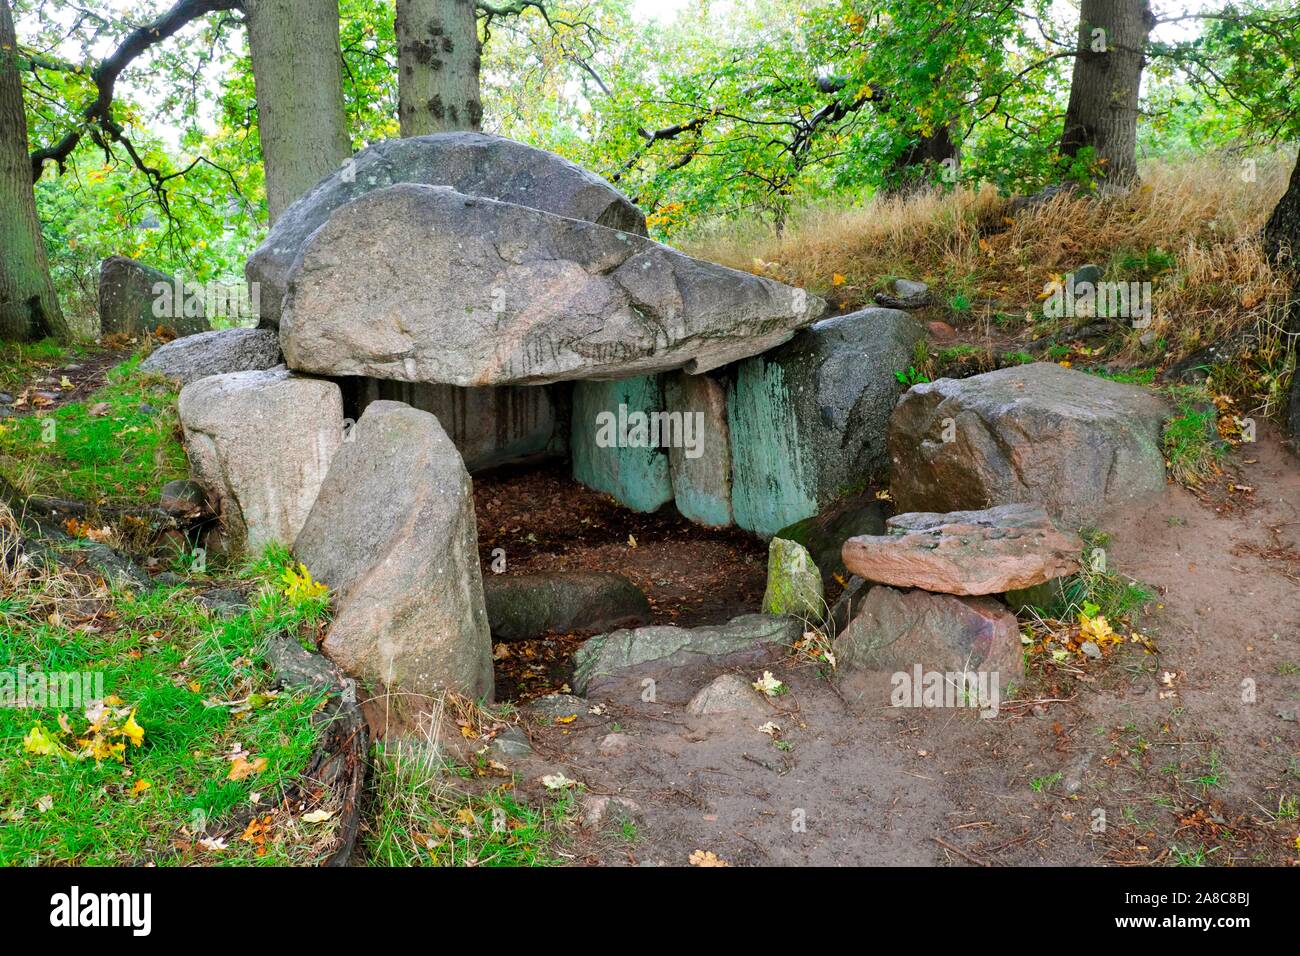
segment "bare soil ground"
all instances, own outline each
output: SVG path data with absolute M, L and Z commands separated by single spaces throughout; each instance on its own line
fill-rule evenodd
M 1137 623 L 1157 651 L 1126 643 L 1100 661 L 1033 659 L 1025 685 L 1005 691 L 997 717 L 982 720 L 973 709 L 892 708 L 888 674 L 863 679 L 863 707 L 806 664 L 780 655 L 742 675 L 753 681 L 766 666 L 791 689 L 769 703 L 781 742 L 759 732 L 756 719 L 688 717 L 683 705 L 721 669 L 658 682 L 655 702 L 644 702 L 639 678 L 603 688 L 568 723 L 532 718 L 527 725 L 536 753 L 511 765 L 540 799 L 540 775 L 560 771 L 595 793 L 635 800 L 643 815 L 635 829 L 583 833 L 576 858 L 590 864 L 687 863 L 693 851 L 709 851 L 732 865 L 775 865 L 1300 864 L 1295 805 L 1300 783 L 1300 464 L 1268 429 L 1258 443 L 1239 447 L 1232 472 L 1199 496 L 1171 484 L 1162 497 L 1110 519 L 1109 563 L 1159 593 Z M 485 563 L 493 547 L 504 546 L 515 568 L 584 567 L 624 572 L 650 593 L 659 619 L 694 624 L 757 608 L 763 577 L 762 544 L 739 534 L 703 531 L 667 515 L 635 516 L 569 482 L 561 469 L 476 482 Z M 551 643 L 552 667 L 526 697 L 561 687 L 575 638 Z M 627 736 L 624 754 L 602 754 L 599 742 L 613 731 Z M 557 508 L 573 534 L 552 547 Z M 528 502 L 526 515 L 510 502 Z

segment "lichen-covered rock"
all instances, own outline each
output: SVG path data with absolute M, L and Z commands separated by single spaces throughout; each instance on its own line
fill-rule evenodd
M 269 543 L 291 544 L 302 528 L 343 436 L 342 400 L 337 385 L 324 380 L 296 377 L 283 368 L 238 372 L 206 377 L 185 386 L 179 395 L 178 408 L 193 478 L 202 486 L 234 548 L 259 554 Z
M 454 132 L 380 141 L 356 154 L 287 208 L 276 221 L 263 244 L 251 255 L 246 268 L 247 280 L 260 283 L 263 321 L 268 327 L 276 327 L 291 265 L 309 236 L 326 221 L 337 208 L 373 190 L 400 183 L 448 186 L 463 194 L 501 200 L 643 236 L 647 233 L 642 213 L 603 179 L 552 153 L 492 135 L 470 132 Z
M 740 616 L 723 625 L 684 628 L 673 626 L 653 626 L 615 631 L 589 639 L 574 655 L 574 688 L 584 695 L 606 678 L 633 677 L 647 669 L 653 670 L 659 679 L 665 679 L 670 673 L 720 661 L 733 662 L 753 655 L 756 659 L 769 650 L 792 644 L 802 633 L 801 622 L 782 616 L 754 614 Z
M 622 504 L 635 511 L 652 512 L 673 498 L 668 450 L 664 443 L 665 407 L 660 377 L 638 377 L 613 381 L 583 381 L 575 383 L 573 390 L 570 440 L 572 472 L 574 479 L 590 488 L 609 494 Z
M 900 401 L 890 420 L 891 493 L 900 511 L 944 512 L 982 509 L 1010 503 L 1037 503 L 1069 530 L 1096 523 L 1112 508 L 1159 492 L 1166 486 L 1161 436 L 1168 405 L 1154 393 L 1048 363 L 1033 363 L 957 380 L 945 379 L 912 387 Z
M 273 331 L 249 328 L 230 328 L 190 335 L 165 344 L 153 351 L 139 366 L 140 371 L 161 375 L 185 385 L 209 376 L 246 371 L 258 371 L 273 368 L 281 362 L 278 337 Z
M 348 674 L 389 694 L 394 712 L 417 713 L 433 705 L 438 695 L 450 690 L 473 698 L 491 699 L 493 688 L 491 646 L 478 562 L 477 537 L 470 480 L 457 451 L 434 416 L 398 403 L 383 401 L 372 403 L 354 426 L 336 456 L 304 527 L 294 543 L 294 553 L 314 576 L 335 591 L 335 612 L 322 649 Z
M 869 492 L 844 497 L 818 513 L 779 530 L 776 536 L 805 546 L 821 573 L 824 588 L 828 587 L 837 575 L 843 579 L 849 573 L 843 562 L 842 551 L 845 542 L 856 536 L 884 534 L 885 522 L 883 502 Z
M 591 571 L 557 571 L 526 574 L 488 574 L 484 576 L 483 588 L 490 629 L 494 639 L 505 641 L 522 641 L 553 634 L 603 630 L 647 624 L 651 618 L 651 609 L 645 594 L 628 579 L 616 573 Z
M 819 322 L 779 348 L 740 363 L 727 402 L 732 458 L 732 504 L 736 525 L 764 536 L 772 536 L 785 526 L 815 514 L 852 488 L 881 474 L 886 464 L 886 424 L 902 387 L 895 374 L 906 367 L 923 333 L 918 323 L 902 311 L 872 308 Z
M 308 239 L 292 269 L 280 319 L 281 344 L 290 368 L 330 376 L 356 375 L 467 386 L 538 384 L 573 379 L 627 378 L 680 368 L 699 373 L 774 347 L 823 314 L 826 305 L 814 296 L 766 278 L 697 260 L 643 237 L 510 203 L 467 196 L 445 187 L 403 184 L 374 191 L 341 207 Z
M 770 540 L 766 588 L 762 605 L 763 613 L 789 615 L 805 620 L 820 621 L 825 613 L 822 577 L 808 551 L 800 544 L 777 537 Z

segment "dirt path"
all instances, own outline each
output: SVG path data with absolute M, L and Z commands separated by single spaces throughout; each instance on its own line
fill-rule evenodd
M 852 707 L 808 667 L 783 658 L 766 665 L 792 690 L 771 705 L 787 749 L 778 749 L 752 719 L 688 717 L 683 704 L 719 670 L 658 683 L 656 703 L 643 702 L 639 681 L 614 686 L 588 701 L 603 713 L 580 712 L 572 723 L 531 725 L 536 754 L 516 767 L 541 794 L 538 775 L 560 769 L 596 794 L 619 794 L 637 802 L 644 815 L 633 839 L 589 834 L 581 849 L 586 863 L 686 863 L 693 850 L 711 851 L 732 864 L 1032 865 L 1037 864 L 1236 864 L 1297 862 L 1294 798 L 1300 797 L 1300 579 L 1300 466 L 1269 431 L 1237 456 L 1243 492 L 1220 486 L 1204 501 L 1172 485 L 1162 499 L 1109 521 L 1111 566 L 1159 591 L 1139 624 L 1159 653 L 1126 644 L 1101 662 L 1039 663 L 992 720 L 963 709 L 933 710 L 890 707 L 888 677 L 880 674 L 864 697 L 880 707 Z M 614 730 L 627 736 L 625 754 L 601 754 L 599 741 Z M 1243 702 L 1244 681 L 1253 681 L 1254 703 Z

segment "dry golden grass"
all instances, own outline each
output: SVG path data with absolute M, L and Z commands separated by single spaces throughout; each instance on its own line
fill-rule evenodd
M 1258 373 L 1254 382 L 1230 389 L 1268 414 L 1275 407 L 1280 385 L 1294 363 L 1294 347 L 1281 332 L 1281 312 L 1293 279 L 1270 266 L 1263 256 L 1259 232 L 1285 188 L 1295 157 L 1283 153 L 1259 159 L 1254 182 L 1244 181 L 1241 157 L 1202 157 L 1174 163 L 1152 162 L 1142 167 L 1142 185 L 1126 194 L 1094 197 L 1065 192 L 1011 217 L 1008 202 L 989 187 L 878 198 L 850 208 L 828 205 L 802 210 L 780 236 L 754 222 L 713 223 L 676 241 L 690 253 L 811 289 L 843 311 L 868 305 L 896 276 L 927 280 L 941 307 L 923 317 L 946 319 L 959 326 L 984 318 L 1015 334 L 1042 320 L 1039 302 L 1046 284 L 1085 263 L 1097 263 L 1113 281 L 1152 281 L 1153 332 L 1146 347 L 1132 331 L 1108 353 L 1130 365 L 1163 366 L 1201 347 L 1234 336 L 1245 337 Z

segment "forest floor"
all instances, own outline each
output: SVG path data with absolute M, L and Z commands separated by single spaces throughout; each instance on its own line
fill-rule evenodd
M 1103 531 L 1114 580 L 1141 582 L 1150 599 L 1112 619 L 1145 639 L 1115 646 L 1100 662 L 1030 647 L 1026 682 L 1004 695 L 998 714 L 890 707 L 888 674 L 859 680 L 850 694 L 801 655 L 781 653 L 743 677 L 752 681 L 769 669 L 789 691 L 769 701 L 777 735 L 759 733 L 757 721 L 686 717 L 684 704 L 718 669 L 661 680 L 655 702 L 642 701 L 640 684 L 609 685 L 572 712 L 541 716 L 530 700 L 568 689 L 572 654 L 588 634 L 511 645 L 498 659 L 499 706 L 457 718 L 470 750 L 455 764 L 430 767 L 395 750 L 377 750 L 357 861 L 370 863 L 685 864 L 705 853 L 734 865 L 866 863 L 932 865 L 1116 864 L 1237 865 L 1300 863 L 1300 464 L 1266 422 L 1255 443 L 1236 443 L 1219 471 L 1194 492 L 1171 482 L 1160 499 L 1111 517 Z M 69 654 L 107 668 L 144 725 L 146 745 L 124 765 L 54 761 L 23 750 L 35 714 L 20 715 L 0 727 L 0 858 L 9 862 L 311 862 L 320 858 L 329 825 L 308 824 L 296 776 L 306 763 L 313 737 L 288 732 L 315 703 L 302 695 L 271 696 L 256 710 L 237 704 L 269 690 L 259 647 L 269 628 L 316 640 L 323 626 L 313 608 L 299 606 L 271 567 L 192 568 L 174 538 L 125 534 L 130 517 L 111 509 L 150 506 L 162 481 L 185 473 L 172 392 L 164 384 L 132 373 L 138 359 L 119 350 L 32 348 L 5 362 L 8 417 L 0 422 L 0 474 L 25 493 L 75 497 L 106 509 L 66 528 L 73 538 L 116 542 L 170 582 L 139 601 L 94 585 L 48 585 L 0 596 L 10 659 Z M 482 558 L 504 546 L 511 572 L 583 568 L 621 572 L 647 592 L 656 622 L 695 626 L 758 610 L 765 581 L 766 547 L 742 531 L 699 529 L 668 508 L 640 516 L 573 482 L 560 464 L 479 475 L 474 484 Z M 957 316 L 940 313 L 958 327 L 955 341 L 933 345 L 925 360 L 952 374 L 974 374 L 987 360 L 1014 361 L 1028 329 L 992 347 Z M 640 807 L 634 820 L 601 827 L 584 824 L 584 798 L 621 795 Z M 230 586 L 254 598 L 250 611 L 224 620 L 197 600 L 207 591 Z M 484 748 L 511 723 L 531 739 L 532 756 L 497 760 Z M 262 752 L 272 758 L 263 775 L 235 781 L 232 755 Z M 1085 367 L 1097 349 L 1065 341 L 1048 357 Z M 1149 384 L 1156 370 L 1141 367 L 1107 374 Z M 554 790 L 540 780 L 558 772 L 581 785 Z M 42 422 L 58 423 L 52 442 L 40 441 Z M 211 828 L 194 831 L 196 809 Z M 213 713 L 214 699 L 237 703 Z
M 1299 863 L 1300 732 L 1296 721 L 1300 687 L 1300 467 L 1271 430 L 1245 448 L 1217 483 L 1197 494 L 1171 484 L 1162 497 L 1109 520 L 1109 558 L 1122 575 L 1145 583 L 1155 598 L 1133 621 L 1149 643 L 1121 645 L 1100 661 L 1030 654 L 1027 680 L 990 720 L 970 710 L 890 707 L 888 675 L 877 675 L 847 698 L 800 658 L 780 654 L 741 676 L 753 682 L 768 668 L 790 691 L 769 701 L 779 737 L 760 733 L 758 720 L 686 716 L 684 705 L 720 668 L 658 682 L 656 702 L 642 701 L 640 681 L 606 686 L 571 715 L 528 722 L 535 755 L 513 766 L 531 799 L 547 799 L 539 777 L 560 772 L 595 795 L 615 795 L 635 801 L 643 814 L 636 825 L 583 839 L 569 851 L 584 862 L 685 864 L 696 850 L 735 864 L 1030 865 L 1118 864 L 1238 865 Z M 601 753 L 600 742 L 615 732 L 623 753 Z M 672 549 L 690 567 L 688 548 Z

